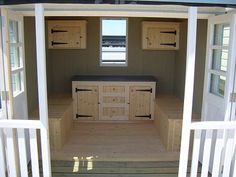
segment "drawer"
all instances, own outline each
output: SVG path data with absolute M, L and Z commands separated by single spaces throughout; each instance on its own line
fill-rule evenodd
M 104 96 L 103 99 L 103 103 L 125 103 L 125 97 L 113 96 Z
M 121 107 L 106 107 L 104 108 L 103 109 L 103 116 L 110 117 L 125 116 L 125 108 Z
M 125 91 L 125 86 L 103 86 L 103 92 L 106 93 L 124 93 Z

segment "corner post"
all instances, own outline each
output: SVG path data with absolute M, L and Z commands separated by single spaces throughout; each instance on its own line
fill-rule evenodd
M 180 154 L 179 171 L 178 176 L 181 177 L 186 177 L 188 161 L 189 150 L 190 132 L 191 131 L 190 127 L 192 115 L 193 96 L 194 86 L 194 79 L 195 67 L 196 45 L 197 21 L 197 7 L 189 7 L 188 12 L 188 26 L 187 47 L 186 68 L 185 84 L 184 103 L 183 114 L 182 133 Z
M 42 156 L 43 172 L 43 176 L 46 177 L 51 177 L 51 166 L 50 155 L 49 136 L 48 115 L 48 107 L 47 92 L 47 88 L 46 67 L 46 63 L 45 42 L 45 27 L 44 12 L 44 8 L 42 4 L 35 4 L 35 15 L 36 37 L 36 43 L 37 63 L 37 67 L 38 87 L 39 109 L 39 115 L 42 126 L 40 130 L 41 136 L 41 146 Z

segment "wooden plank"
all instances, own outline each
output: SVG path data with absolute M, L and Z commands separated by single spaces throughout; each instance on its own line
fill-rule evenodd
M 219 130 L 217 131 L 216 140 L 214 154 L 212 174 L 212 176 L 218 176 L 220 173 L 220 166 L 222 155 L 222 151 L 224 143 L 223 136 L 223 131 Z
M 129 119 L 132 120 L 150 120 L 151 118 L 152 117 L 148 118 L 144 117 L 146 114 L 147 116 L 150 115 L 151 117 L 151 100 L 152 100 L 151 96 L 151 92 L 147 91 L 138 91 L 141 90 L 149 90 L 153 89 L 149 86 L 130 86 L 129 89 L 129 97 L 130 101 L 129 114 Z M 143 118 L 142 116 L 143 115 Z M 140 117 L 137 117 L 138 116 Z
M 85 49 L 86 47 L 86 26 L 87 22 L 84 20 L 49 20 L 48 23 L 48 45 L 49 49 Z
M 194 81 L 195 64 L 196 46 L 197 23 L 197 7 L 189 7 L 188 12 L 188 29 L 187 44 L 186 71 L 185 86 L 184 103 L 183 118 L 182 137 L 181 141 L 180 160 L 179 171 L 178 176 L 181 177 L 185 177 L 186 175 L 188 157 L 189 147 L 190 135 L 190 131 L 189 127 L 191 122 L 192 110 L 193 99 Z
M 76 89 L 77 87 L 78 82 L 76 81 L 72 81 L 72 91 L 73 105 L 73 119 L 76 120 L 76 115 L 78 111 L 78 110 L 77 107 L 78 109 L 77 95 Z
M 169 22 L 163 22 L 151 21 L 153 22 L 148 21 L 144 21 L 143 23 L 142 21 L 142 49 L 149 50 L 177 50 L 179 47 L 179 23 Z
M 6 129 L 6 138 L 7 154 L 9 175 L 11 177 L 17 177 L 17 173 L 16 158 L 17 160 L 16 155 L 17 153 L 15 149 L 14 139 L 13 130 L 11 129 Z
M 159 161 L 178 160 L 179 156 L 179 152 L 168 152 L 165 148 L 161 142 L 155 126 L 154 126 L 152 122 L 147 121 L 136 123 L 119 123 L 114 121 L 110 123 L 85 123 L 79 122 L 74 124 L 73 130 L 66 143 L 60 151 L 52 150 L 52 159 L 72 160 L 74 156 L 80 159 L 85 157 L 89 157 L 92 151 L 97 156 L 93 156 L 93 161 L 107 160 L 122 161 L 129 160 L 136 161 L 141 160 L 148 161 Z
M 6 119 L 2 119 L 4 120 L 0 120 L 0 128 L 37 128 L 37 129 L 41 128 L 42 125 L 40 121 L 36 120 L 16 120 L 10 119 L 12 120 Z
M 236 121 L 223 121 L 225 122 L 221 121 L 204 121 L 202 122 L 192 122 L 190 125 L 190 129 L 199 129 L 210 130 L 208 129 L 218 130 L 231 129 L 235 129 L 236 125 Z
M 36 36 L 36 42 L 37 64 L 37 78 L 38 84 L 40 87 L 38 89 L 39 105 L 40 121 L 42 122 L 43 126 L 42 128 L 41 126 L 41 148 L 43 156 L 42 155 L 43 165 L 43 176 L 46 177 L 50 177 L 51 175 L 50 151 L 48 127 L 48 109 L 47 94 L 46 63 L 45 41 L 45 25 L 44 8 L 42 4 L 35 4 L 35 14 Z
M 94 174 L 71 174 L 73 173 L 68 174 L 54 173 L 54 177 L 94 177 Z M 121 174 L 96 174 L 96 177 L 121 177 Z M 143 174 L 122 174 L 122 177 L 143 177 Z M 176 177 L 179 175 L 175 174 L 158 174 L 158 177 Z M 157 174 L 145 174 L 145 177 L 157 177 Z
M 121 86 L 117 85 L 116 86 L 110 85 L 106 85 L 104 86 L 103 87 L 103 92 L 106 93 L 124 93 L 125 91 L 125 86 L 123 85 L 119 85 Z
M 39 165 L 38 150 L 37 140 L 36 131 L 35 129 L 30 129 L 29 131 L 30 143 L 30 147 L 31 161 L 32 171 L 33 177 L 39 177 Z
M 5 161 L 6 163 L 5 154 L 4 145 L 3 136 L 3 132 L 1 128 L 0 131 L 0 176 L 2 177 L 6 177 L 6 169 L 7 171 L 6 166 L 6 165 Z
M 231 130 L 226 130 L 226 135 L 225 139 L 226 137 L 225 152 L 223 162 L 223 173 L 222 177 L 229 177 L 230 175 L 231 165 L 232 159 L 234 155 L 233 151 L 235 150 L 234 147 L 234 142 L 233 131 Z
M 201 141 L 201 136 L 202 130 L 196 130 L 194 133 L 194 138 L 193 151 L 192 158 L 191 171 L 190 175 L 191 173 L 191 177 L 197 177 L 198 168 L 199 158 L 200 145 Z
M 203 156 L 202 167 L 201 177 L 206 177 L 208 176 L 209 168 L 210 157 L 211 151 L 212 135 L 213 131 L 211 130 L 206 130 L 206 132 L 204 146 Z
M 116 103 L 121 104 L 121 103 L 125 104 L 125 97 L 111 96 L 104 96 L 103 101 L 103 103 L 110 103 L 108 104 L 112 103 Z
M 89 91 L 78 91 L 77 94 L 77 110 L 78 110 L 77 114 L 85 116 L 86 117 L 78 117 L 77 120 L 97 120 L 98 118 L 98 102 L 99 104 L 98 97 L 98 86 L 89 86 L 77 84 L 77 89 L 84 90 L 91 90 Z
M 17 129 L 18 146 L 18 149 L 20 153 L 19 157 L 20 165 L 20 172 L 22 177 L 25 176 L 23 177 L 28 177 L 28 168 L 27 163 L 28 165 L 27 158 L 26 145 L 25 134 L 25 130 L 23 129 Z
M 152 167 L 144 168 L 127 168 L 129 167 L 123 168 L 96 168 L 91 170 L 87 170 L 89 169 L 85 167 L 86 168 L 79 168 L 79 171 L 74 173 L 79 174 L 144 174 L 142 175 L 151 174 L 166 174 L 164 173 L 171 174 L 177 174 L 178 170 L 178 167 L 165 167 L 157 168 L 159 167 L 151 168 Z M 72 173 L 71 167 L 52 167 L 52 171 L 54 172 L 65 173 Z

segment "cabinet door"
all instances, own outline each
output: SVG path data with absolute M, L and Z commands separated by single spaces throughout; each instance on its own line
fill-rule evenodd
M 153 50 L 177 50 L 179 47 L 179 25 L 178 23 L 160 22 L 143 22 L 142 25 L 142 49 Z
M 129 92 L 130 100 L 130 108 L 129 106 L 130 114 L 130 120 L 149 120 L 152 118 L 151 111 L 152 91 L 153 93 L 152 87 L 148 86 L 130 86 L 130 94 Z
M 50 30 L 52 34 L 53 32 L 52 39 L 50 42 L 51 46 L 55 48 L 81 48 L 81 27 L 69 27 L 57 26 Z
M 79 85 L 76 89 L 77 99 L 77 112 L 76 116 L 77 120 L 97 120 L 98 118 L 98 86 L 83 86 Z
M 64 20 L 60 21 L 56 20 L 49 20 L 48 23 L 48 47 L 51 49 L 82 49 L 86 48 L 86 21 L 82 20 Z
M 147 44 L 147 48 L 151 49 L 155 49 L 159 47 L 158 40 L 159 42 L 158 37 L 159 32 L 158 28 L 153 27 L 149 27 L 148 29 L 147 27 L 147 39 L 146 37 L 147 41 L 146 39 Z

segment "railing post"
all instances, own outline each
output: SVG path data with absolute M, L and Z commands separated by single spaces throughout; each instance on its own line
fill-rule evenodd
M 37 67 L 38 87 L 39 109 L 40 121 L 42 122 L 43 126 L 40 130 L 41 136 L 41 148 L 42 152 L 43 170 L 43 176 L 45 177 L 49 177 L 51 176 L 51 172 L 50 151 L 49 141 L 48 124 L 48 112 L 47 93 L 47 89 L 46 68 L 46 63 L 45 42 L 45 27 L 44 12 L 44 8 L 42 4 L 35 4 L 35 12 L 36 34 L 36 40 L 37 62 Z
M 197 7 L 189 7 L 188 14 L 188 28 L 187 47 L 186 68 L 185 87 L 184 102 L 183 115 L 183 119 L 181 145 L 180 155 L 179 170 L 178 176 L 181 177 L 186 177 L 188 161 L 189 148 L 190 132 L 190 127 L 192 115 L 193 96 L 194 84 L 195 60 L 196 48 L 196 43 L 197 21 Z
M 5 152 L 3 138 L 3 132 L 1 127 L 0 130 L 0 176 L 2 177 L 6 177 L 6 165 Z

